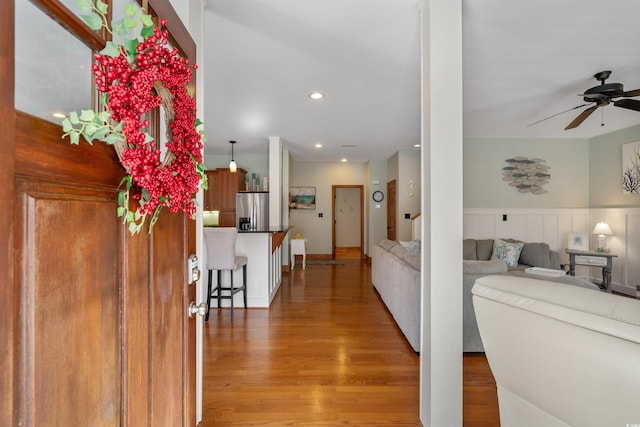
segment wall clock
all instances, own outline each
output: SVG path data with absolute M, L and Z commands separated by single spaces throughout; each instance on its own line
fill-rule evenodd
M 384 199 L 384 195 L 382 191 L 374 191 L 372 195 L 372 199 L 376 202 L 380 202 Z

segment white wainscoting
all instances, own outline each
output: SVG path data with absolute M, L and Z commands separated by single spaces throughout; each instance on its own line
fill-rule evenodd
M 590 237 L 590 249 L 597 248 L 597 236 L 591 234 L 597 222 L 604 221 L 610 225 L 614 235 L 607 238 L 607 245 L 617 257 L 613 258 L 612 284 L 614 290 L 639 297 L 640 273 L 640 208 L 582 209 L 511 209 L 472 208 L 464 210 L 464 238 L 486 239 L 491 238 L 511 238 L 529 242 L 547 242 L 552 249 L 560 252 L 562 264 L 568 264 L 568 256 L 565 252 L 570 232 L 587 232 Z M 601 269 L 593 267 L 576 266 L 576 275 L 594 280 L 601 280 Z M 506 214 L 506 221 L 502 218 Z

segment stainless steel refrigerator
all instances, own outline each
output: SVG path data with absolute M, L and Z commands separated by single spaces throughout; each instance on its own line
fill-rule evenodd
M 236 225 L 238 229 L 246 231 L 255 230 L 261 231 L 269 229 L 269 192 L 264 192 L 256 191 L 254 192 L 240 192 L 236 194 Z

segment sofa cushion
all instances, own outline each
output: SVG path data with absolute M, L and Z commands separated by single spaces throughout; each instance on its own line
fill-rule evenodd
M 415 252 L 407 251 L 401 258 L 403 261 L 410 265 L 416 270 L 420 271 L 421 266 L 420 263 L 421 258 L 419 252 Z
M 508 267 L 516 267 L 518 263 L 523 246 L 524 248 L 524 243 L 518 242 L 507 242 L 500 239 L 495 239 L 493 247 L 493 252 L 490 259 L 500 259 L 505 261 Z
M 494 239 L 481 239 L 476 241 L 476 260 L 490 260 L 493 252 Z
M 505 261 L 496 259 L 496 260 L 481 261 L 477 260 L 463 260 L 463 274 L 499 274 L 508 272 L 507 266 Z
M 399 243 L 395 241 L 386 239 L 383 240 L 379 242 L 379 244 L 381 247 L 389 251 L 394 247 L 398 245 Z
M 550 248 L 548 244 L 544 243 L 526 243 L 522 249 L 519 263 L 535 267 L 550 268 L 557 268 L 557 266 L 552 266 L 550 260 Z
M 476 240 L 474 239 L 464 239 L 463 242 L 463 260 L 477 260 L 476 249 Z

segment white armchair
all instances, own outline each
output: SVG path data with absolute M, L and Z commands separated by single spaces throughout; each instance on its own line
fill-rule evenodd
M 474 306 L 480 332 L 487 358 L 497 384 L 501 427 L 575 427 L 632 426 L 640 424 L 640 301 L 579 287 L 538 280 L 495 275 L 479 278 L 472 289 Z

